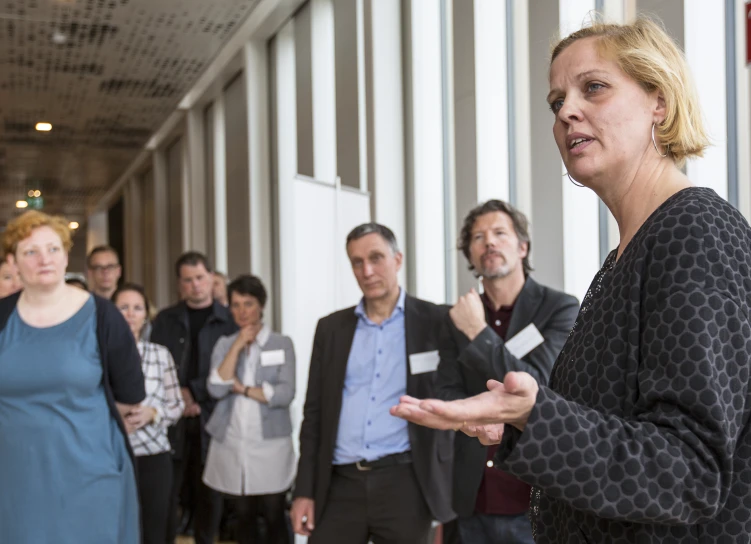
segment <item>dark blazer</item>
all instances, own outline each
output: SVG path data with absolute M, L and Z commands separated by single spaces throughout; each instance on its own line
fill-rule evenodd
M 516 301 L 507 333 L 507 340 L 512 338 L 530 324 L 534 324 L 546 340 L 519 360 L 507 350 L 504 342 L 490 327 L 486 327 L 472 342 L 457 329 L 448 315 L 444 318 L 441 338 L 440 361 L 437 373 L 437 396 L 444 400 L 454 400 L 468 397 L 487 391 L 486 383 L 488 379 L 502 380 L 508 371 L 522 371 L 530 373 L 539 383 L 547 384 L 554 363 L 574 324 L 579 308 L 576 298 L 541 285 L 528 276 L 523 288 Z M 464 517 L 472 515 L 485 467 L 487 448 L 476 439 L 461 433 L 456 433 L 454 458 L 453 507 L 457 514 Z
M 206 381 L 210 371 L 212 350 L 220 337 L 232 334 L 238 330 L 227 308 L 214 300 L 212 311 L 198 337 L 199 346 L 198 377 L 191 380 L 187 378 L 188 361 L 192 350 L 187 306 L 183 301 L 161 311 L 154 320 L 149 341 L 166 346 L 174 359 L 181 387 L 188 387 L 195 400 L 201 407 L 200 423 L 203 459 L 207 452 L 210 439 L 204 428 L 217 401 L 207 391 Z M 185 437 L 187 419 L 183 418 L 169 428 L 169 435 L 175 459 L 181 459 Z
M 338 430 L 346 368 L 358 320 L 354 306 L 334 313 L 320 320 L 316 330 L 311 358 L 308 386 L 300 435 L 300 456 L 294 497 L 306 497 L 315 499 L 315 517 L 319 522 L 325 509 Z M 450 507 L 453 432 L 437 431 L 409 423 L 408 427 L 415 473 L 433 517 L 440 521 L 447 521 L 456 516 Z M 437 350 L 440 324 L 447 312 L 446 308 L 407 295 L 405 305 L 405 330 L 407 355 Z M 407 394 L 419 398 L 435 397 L 435 372 L 412 375 L 407 364 Z

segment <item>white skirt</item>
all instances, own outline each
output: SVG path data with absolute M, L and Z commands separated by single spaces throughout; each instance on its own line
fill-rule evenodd
M 286 491 L 293 483 L 296 461 L 291 436 L 264 440 L 237 439 L 228 434 L 223 442 L 212 438 L 209 448 L 203 478 L 204 483 L 212 489 L 235 496 L 275 494 Z

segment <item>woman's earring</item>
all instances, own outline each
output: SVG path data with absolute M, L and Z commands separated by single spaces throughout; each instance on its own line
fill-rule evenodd
M 584 185 L 577 182 L 572 178 L 568 172 L 567 171 L 564 175 L 568 176 L 568 177 L 572 184 L 573 184 L 578 187 L 582 188 L 585 187 Z
M 653 123 L 651 131 L 652 142 L 654 147 L 656 151 L 659 156 L 665 158 L 668 154 L 668 146 L 666 146 L 666 150 L 665 154 L 661 154 L 658 147 L 657 146 L 655 138 L 655 123 Z

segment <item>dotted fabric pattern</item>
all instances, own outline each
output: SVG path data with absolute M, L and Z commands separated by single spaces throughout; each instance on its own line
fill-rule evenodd
M 652 214 L 617 261 L 613 251 L 590 287 L 575 325 L 555 365 L 549 387 L 542 386 L 524 432 L 507 430 L 496 459 L 501 467 L 534 486 L 530 515 L 537 543 L 751 543 L 751 441 L 748 392 L 751 340 L 749 309 L 751 305 L 751 228 L 739 212 L 709 189 L 689 188 L 676 193 Z

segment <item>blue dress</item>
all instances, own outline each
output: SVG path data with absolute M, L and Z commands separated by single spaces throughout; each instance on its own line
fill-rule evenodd
M 76 314 L 63 323 L 47 328 L 36 328 L 23 323 L 15 309 L 0 336 L 0 543 L 30 542 L 64 544 L 139 544 L 138 507 L 133 465 L 128 456 L 124 437 L 109 409 L 102 381 L 103 374 L 96 336 L 96 315 L 94 299 L 90 298 Z

